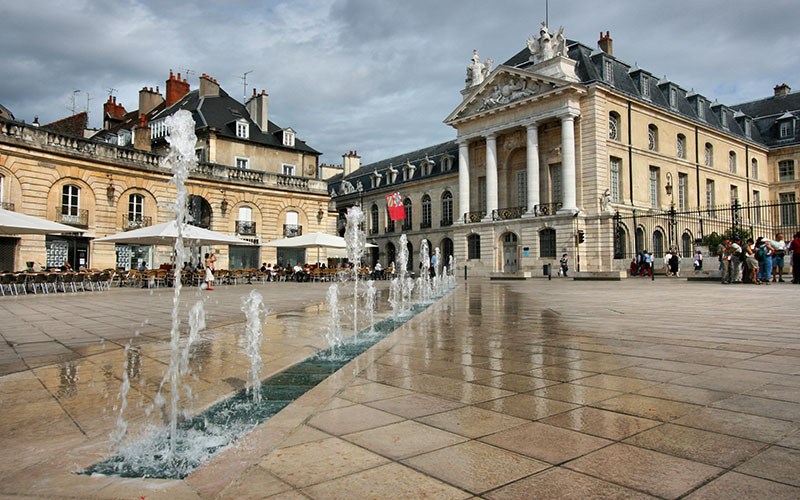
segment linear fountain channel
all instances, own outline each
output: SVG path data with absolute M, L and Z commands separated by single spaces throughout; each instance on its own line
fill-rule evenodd
M 89 475 L 93 474 L 164 479 L 182 479 L 209 460 L 218 452 L 245 435 L 321 382 L 452 290 L 452 286 L 430 300 L 413 305 L 409 311 L 396 318 L 388 317 L 374 324 L 373 331 L 367 328 L 355 335 L 344 340 L 335 350 L 328 348 L 261 382 L 261 401 L 256 403 L 246 388 L 225 400 L 215 404 L 193 417 L 178 422 L 174 453 L 170 452 L 170 429 L 166 428 L 139 440 L 128 448 L 129 452 L 124 452 L 88 467 L 83 473 Z

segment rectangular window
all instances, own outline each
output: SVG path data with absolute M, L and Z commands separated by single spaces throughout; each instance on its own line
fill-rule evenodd
M 556 164 L 552 164 L 549 168 L 550 172 L 551 188 L 551 203 L 557 203 L 562 202 L 562 188 L 561 165 L 560 163 Z
M 479 208 L 481 212 L 485 213 L 487 205 L 486 192 L 486 177 L 478 177 L 478 194 L 480 202 L 480 206 Z
M 752 125 L 750 121 L 749 120 L 745 120 L 744 125 L 745 123 L 745 133 L 748 138 L 751 137 L 752 133 Z
M 659 168 L 655 167 L 650 167 L 649 174 L 650 188 L 649 192 L 650 196 L 650 203 L 652 208 L 659 208 L 660 204 L 659 203 Z
M 480 259 L 480 236 L 477 234 L 472 234 L 467 238 L 468 246 L 468 259 Z
M 613 65 L 611 60 L 605 59 L 604 62 L 604 67 L 603 76 L 605 81 L 609 82 L 613 82 Z
M 283 163 L 282 168 L 283 175 L 292 176 L 296 175 L 295 174 L 295 165 L 288 164 L 284 164 Z
M 249 159 L 244 157 L 236 157 L 235 160 L 235 165 L 237 168 L 244 169 L 249 169 Z
M 785 121 L 780 123 L 779 130 L 779 138 L 787 138 L 792 136 L 792 121 Z
M 753 222 L 757 223 L 761 223 L 762 218 L 761 213 L 762 208 L 760 206 L 760 191 L 754 190 L 752 194 L 752 200 L 755 207 L 753 210 L 753 218 L 754 218 Z
M 677 107 L 677 90 L 674 88 L 670 88 L 670 106 L 674 108 Z
M 715 188 L 713 180 L 706 180 L 706 203 L 707 207 L 713 207 L 715 204 Z
M 758 163 L 756 159 L 752 159 L 750 173 L 750 177 L 753 179 L 758 179 Z
M 610 157 L 610 189 L 611 201 L 615 203 L 620 203 L 620 198 L 621 159 L 614 157 Z
M 794 180 L 795 175 L 794 160 L 785 160 L 778 163 L 779 173 L 779 180 L 781 181 Z
M 686 210 L 687 206 L 688 192 L 688 175 L 680 173 L 678 175 L 678 187 L 679 209 L 682 210 Z
M 727 114 L 725 110 L 721 108 L 720 112 L 721 120 L 722 127 L 727 128 L 728 126 L 727 118 Z
M 555 229 L 544 229 L 539 232 L 540 256 L 542 258 L 556 258 L 556 233 Z
M 248 123 L 244 122 L 237 122 L 236 127 L 236 133 L 237 137 L 241 138 L 245 138 L 245 139 L 249 137 L 249 127 Z
M 516 191 L 517 207 L 527 207 L 527 170 L 520 170 L 516 172 Z
M 649 79 L 647 76 L 643 75 L 641 77 L 641 92 L 643 97 L 647 99 L 649 99 L 650 98 Z
M 734 185 L 730 185 L 730 200 L 731 204 L 738 200 L 738 187 Z
M 781 193 L 779 194 L 781 221 L 782 226 L 790 226 L 795 227 L 798 223 L 797 212 L 798 208 L 796 202 L 795 193 Z

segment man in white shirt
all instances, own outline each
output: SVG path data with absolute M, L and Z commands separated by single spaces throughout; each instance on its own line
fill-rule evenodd
M 381 261 L 377 261 L 374 267 L 374 275 L 376 280 L 384 279 L 383 278 L 383 268 L 380 262 Z
M 772 282 L 775 282 L 777 277 L 779 282 L 784 282 L 783 278 L 782 278 L 784 262 L 784 258 L 787 248 L 787 244 L 784 240 L 783 233 L 778 233 L 774 240 L 770 240 L 769 243 L 774 252 L 772 257 L 773 261 L 773 273 Z

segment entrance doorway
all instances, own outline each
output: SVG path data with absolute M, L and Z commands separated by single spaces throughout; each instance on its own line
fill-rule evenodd
M 47 235 L 45 240 L 46 248 L 46 267 L 50 268 L 55 267 L 61 267 L 65 261 L 68 261 L 72 269 L 89 268 L 89 239 L 82 237 L 61 236 Z
M 507 233 L 502 238 L 503 266 L 502 272 L 518 272 L 518 239 L 515 233 Z

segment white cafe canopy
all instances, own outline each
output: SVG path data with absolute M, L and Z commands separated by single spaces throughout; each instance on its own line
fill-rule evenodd
M 319 248 L 338 249 L 346 249 L 346 244 L 345 239 L 341 237 L 319 232 L 316 232 L 300 236 L 280 239 L 264 244 L 264 246 L 282 248 L 318 248 L 317 260 L 319 261 Z M 336 257 L 347 256 L 342 252 L 335 252 Z M 376 245 L 367 243 L 365 247 L 370 248 L 376 247 Z M 327 256 L 331 257 L 334 256 L 330 251 Z
M 5 234 L 45 234 L 68 233 L 82 233 L 84 230 L 67 225 L 3 209 L 0 209 L 0 233 Z
M 147 245 L 169 245 L 174 244 L 178 234 L 176 221 L 173 221 L 124 232 L 97 239 L 96 242 L 108 242 Z M 218 245 L 251 245 L 250 242 L 237 238 L 191 225 L 185 224 L 182 233 L 184 241 L 184 245 L 191 246 Z

